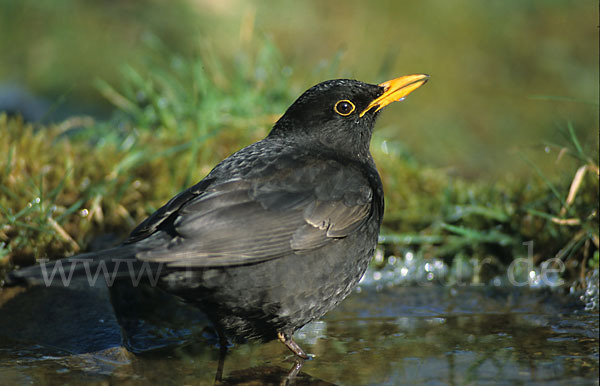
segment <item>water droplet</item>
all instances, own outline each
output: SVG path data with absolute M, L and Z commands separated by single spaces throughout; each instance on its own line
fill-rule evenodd
M 383 262 L 384 258 L 384 254 L 382 250 L 381 249 L 377 249 L 375 253 L 375 260 L 378 264 L 379 263 Z
M 81 180 L 80 185 L 80 189 L 83 190 L 87 188 L 90 184 L 91 180 L 87 177 L 85 177 Z

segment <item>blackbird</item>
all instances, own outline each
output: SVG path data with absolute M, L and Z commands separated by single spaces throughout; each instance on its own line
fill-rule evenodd
M 134 286 L 143 278 L 197 306 L 207 314 L 221 338 L 243 341 L 249 339 L 280 340 L 298 357 L 307 358 L 306 354 L 292 338 L 294 331 L 325 314 L 346 297 L 364 274 L 376 248 L 384 207 L 382 183 L 369 149 L 374 124 L 380 110 L 394 101 L 401 100 L 428 80 L 428 75 L 418 74 L 398 78 L 376 85 L 348 79 L 329 80 L 316 85 L 302 94 L 276 123 L 266 138 L 240 150 L 221 162 L 200 182 L 177 195 L 140 224 L 123 244 L 108 250 L 80 255 L 12 272 L 10 279 L 35 284 L 60 284 L 67 285 L 62 274 L 53 276 L 57 268 L 68 271 L 67 278 L 102 271 L 109 284 L 116 278 L 131 278 Z

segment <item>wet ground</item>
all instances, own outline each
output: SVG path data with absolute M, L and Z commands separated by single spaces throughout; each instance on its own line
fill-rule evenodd
M 534 290 L 514 287 L 421 285 L 417 286 L 376 286 L 367 282 L 321 321 L 314 322 L 295 334 L 296 340 L 315 357 L 305 362 L 295 380 L 296 384 L 488 384 L 598 384 L 599 358 L 598 311 L 586 311 L 578 298 L 547 289 Z M 117 317 L 110 302 L 110 293 L 104 287 L 89 289 L 81 288 L 6 288 L 0 290 L 0 384 L 82 384 L 86 383 L 165 384 L 212 384 L 217 370 L 219 350 L 201 315 L 169 296 L 155 293 L 149 288 L 142 288 L 134 295 L 127 289 L 113 289 Z M 252 343 L 232 346 L 224 363 L 223 384 L 278 384 L 284 381 L 296 363 L 286 348 L 277 341 L 265 344 Z M 156 309 L 154 296 L 164 296 L 161 302 L 170 306 Z

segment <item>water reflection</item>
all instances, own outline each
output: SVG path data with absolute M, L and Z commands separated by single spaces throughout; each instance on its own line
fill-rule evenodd
M 598 366 L 598 314 L 584 311 L 577 299 L 546 290 L 528 290 L 515 288 L 418 286 L 384 288 L 378 291 L 372 286 L 363 285 L 360 292 L 354 294 L 321 321 L 310 324 L 296 334 L 296 338 L 315 358 L 305 363 L 296 380 L 296 384 L 411 384 L 428 382 L 454 384 L 497 382 L 597 382 Z M 65 293 L 52 293 L 56 289 L 33 288 L 15 293 L 3 289 L 0 295 L 0 383 L 7 384 L 30 382 L 83 384 L 93 382 L 173 383 L 209 384 L 213 382 L 220 352 L 205 326 L 182 304 L 162 299 L 162 303 L 171 306 L 158 308 L 152 301 L 133 301 L 130 293 L 120 293 L 121 305 L 115 300 L 116 316 L 108 302 L 117 295 L 101 288 L 93 289 L 91 293 L 61 289 Z M 276 342 L 265 344 L 252 343 L 231 347 L 225 363 L 223 381 L 226 385 L 253 381 L 260 384 L 284 382 L 295 362 L 286 348 Z

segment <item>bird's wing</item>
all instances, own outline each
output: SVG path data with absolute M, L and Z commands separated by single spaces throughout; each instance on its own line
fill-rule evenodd
M 144 233 L 154 230 L 149 236 L 136 242 L 139 246 L 139 252 L 135 255 L 141 260 L 166 263 L 170 266 L 204 267 L 209 266 L 226 266 L 263 261 L 293 253 L 301 253 L 315 249 L 353 232 L 368 219 L 372 211 L 373 191 L 367 177 L 357 168 L 335 161 L 309 163 L 299 167 L 275 169 L 267 176 L 234 179 L 212 184 L 199 194 L 185 193 L 174 198 L 160 214 L 153 216 L 160 221 L 157 225 L 151 222 L 139 225 Z M 189 198 L 176 208 L 175 204 L 185 196 Z
M 204 193 L 213 180 L 209 178 L 206 178 L 195 185 L 186 190 L 179 193 L 163 206 L 156 211 L 139 224 L 131 233 L 124 244 L 131 244 L 147 238 L 159 230 L 159 228 L 169 224 L 183 205 Z

